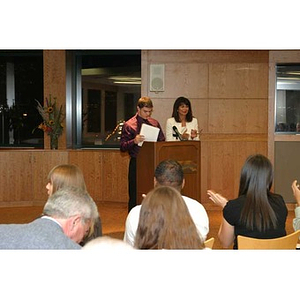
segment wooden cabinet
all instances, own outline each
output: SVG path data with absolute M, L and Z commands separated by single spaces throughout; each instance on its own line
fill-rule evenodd
M 128 202 L 128 192 L 127 179 L 129 159 L 128 155 L 120 152 L 119 149 L 99 150 L 54 150 L 0 150 L 0 206 L 21 206 L 44 205 L 47 199 L 47 195 L 46 186 L 48 173 L 53 167 L 59 164 L 73 164 L 78 165 L 83 172 L 88 190 L 93 199 L 97 202 L 105 201 L 120 202 Z
M 127 176 L 128 172 L 129 156 L 122 153 L 118 150 L 111 150 L 75 150 L 69 152 L 69 163 L 79 166 L 83 172 L 87 187 L 87 189 L 93 199 L 97 202 L 101 201 L 124 202 L 128 201 L 128 189 L 127 182 L 128 184 Z
M 20 205 L 24 205 L 31 204 L 32 194 L 32 180 L 31 176 L 32 172 L 31 165 L 31 153 L 27 152 L 4 151 L 0 151 L 0 201 L 3 206 L 11 206 L 12 203 L 16 202 Z
M 47 177 L 50 170 L 55 166 L 59 164 L 68 164 L 68 151 L 54 151 L 48 150 L 50 151 L 45 151 L 31 152 L 31 170 L 32 192 L 32 197 L 33 205 L 38 205 L 42 203 L 43 205 L 46 201 L 48 196 L 46 188 L 47 181 Z
M 103 171 L 102 179 L 102 201 L 123 202 L 128 202 L 128 176 L 129 156 L 127 153 L 123 153 L 119 151 L 102 151 L 102 166 L 103 164 L 102 173 Z
M 88 192 L 95 201 L 101 201 L 103 197 L 102 194 L 102 181 L 103 177 L 102 175 L 103 165 L 102 152 L 93 150 L 75 150 L 69 152 L 69 163 L 77 165 L 82 171 L 84 175 L 85 180 Z
M 8 151 L 0 150 L 0 206 L 16 206 L 39 205 L 43 205 L 47 198 L 47 192 L 45 187 L 47 183 L 47 176 L 49 172 L 56 164 L 67 163 L 67 152 L 63 151 L 29 151 L 25 150 L 21 151 L 10 150 Z

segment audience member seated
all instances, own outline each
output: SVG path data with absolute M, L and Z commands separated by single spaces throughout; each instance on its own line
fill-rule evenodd
M 0 224 L 0 249 L 82 249 L 79 244 L 90 229 L 91 225 L 98 216 L 97 206 L 87 192 L 77 188 L 62 188 L 49 197 L 43 209 L 43 216 L 30 223 L 24 224 Z
M 285 123 L 279 123 L 277 124 L 276 125 L 276 130 L 274 131 L 279 132 L 284 132 L 288 131 L 287 128 L 288 130 L 288 125 Z
M 69 187 L 77 187 L 81 188 L 85 191 L 87 190 L 83 174 L 80 168 L 75 165 L 69 164 L 63 164 L 55 166 L 49 173 L 48 176 L 48 182 L 46 188 L 48 191 L 48 195 L 50 196 L 60 188 Z M 96 221 L 91 227 L 91 230 L 83 240 L 81 243 L 82 246 L 89 241 L 97 237 L 102 236 L 102 225 L 101 220 L 99 215 Z
M 295 231 L 296 231 L 300 229 L 300 191 L 298 183 L 297 185 L 297 180 L 294 180 L 292 184 L 292 189 L 294 197 L 297 203 L 296 204 L 295 213 L 295 217 L 293 220 L 293 227 Z
M 156 168 L 154 178 L 154 186 L 170 186 L 176 188 L 180 193 L 185 183 L 183 170 L 181 165 L 177 161 L 173 160 L 167 160 L 160 162 Z M 209 221 L 207 213 L 205 209 L 202 204 L 197 201 L 190 198 L 186 196 L 182 196 L 188 208 L 190 214 L 201 238 L 204 241 L 206 238 L 209 231 Z M 140 215 L 141 205 L 137 205 L 130 211 L 127 217 L 125 225 L 124 241 L 128 243 L 133 246 L 138 225 L 139 215 Z
M 137 231 L 135 241 L 135 248 L 140 249 L 203 249 L 204 247 L 203 239 L 199 235 L 196 227 L 191 217 L 187 207 L 180 193 L 174 188 L 167 186 L 159 186 L 148 193 L 142 203 Z
M 285 202 L 281 195 L 275 194 L 270 191 L 273 181 L 273 170 L 272 165 L 268 158 L 260 154 L 256 154 L 248 157 L 241 171 L 239 193 L 238 198 L 230 201 L 211 190 L 208 190 L 209 198 L 215 203 L 223 208 L 223 219 L 219 229 L 218 236 L 224 248 L 234 244 L 233 248 L 237 250 L 237 235 L 246 236 L 256 238 L 278 238 L 286 235 L 285 225 L 288 212 Z
M 122 240 L 110 237 L 111 236 L 103 236 L 94 239 L 85 244 L 82 249 L 85 250 L 101 250 L 101 251 L 105 250 L 109 251 L 120 250 L 132 250 L 135 248 L 130 245 Z

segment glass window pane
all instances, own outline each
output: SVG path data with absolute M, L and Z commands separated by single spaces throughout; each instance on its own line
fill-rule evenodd
M 277 65 L 277 77 L 276 100 L 275 130 L 276 133 L 287 134 L 294 134 L 300 132 L 300 65 L 289 64 L 287 65 Z
M 141 95 L 141 50 L 92 50 L 90 51 L 75 51 L 76 61 L 81 61 L 77 66 L 76 74 L 80 74 L 80 79 L 76 82 L 81 84 L 81 97 L 76 97 L 77 101 L 82 101 L 82 130 L 81 141 L 76 141 L 76 147 L 119 147 L 120 135 L 119 124 L 131 117 L 136 113 L 136 104 Z
M 105 116 L 110 116 L 105 118 L 105 132 L 108 133 L 112 132 L 117 122 L 117 92 L 107 91 L 105 93 Z
M 36 100 L 43 103 L 43 55 L 42 51 L 28 50 L 30 51 L 8 51 L 2 50 L 0 53 L 0 120 L 1 124 L 0 141 L 0 146 L 11 147 L 43 147 L 43 132 L 40 130 L 34 130 L 42 120 L 36 108 Z
M 88 107 L 87 105 L 88 112 L 88 116 L 87 120 L 88 126 L 88 132 L 100 132 L 101 130 L 101 90 L 95 90 L 89 89 L 88 92 Z

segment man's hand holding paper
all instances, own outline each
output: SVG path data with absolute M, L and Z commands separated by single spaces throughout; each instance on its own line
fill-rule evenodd
M 156 127 L 148 125 L 144 123 L 143 123 L 141 127 L 140 134 L 140 136 L 144 136 L 144 141 L 154 142 L 158 141 L 157 140 L 160 129 Z M 143 141 L 142 141 L 138 143 L 138 146 L 142 146 L 143 142 Z

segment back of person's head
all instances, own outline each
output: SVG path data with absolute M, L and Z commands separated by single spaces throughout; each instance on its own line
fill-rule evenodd
M 76 215 L 80 216 L 83 223 L 90 221 L 94 222 L 99 216 L 97 207 L 95 203 L 86 190 L 82 190 L 81 188 L 71 187 L 66 188 L 62 188 L 58 190 L 49 197 L 44 207 L 43 212 L 44 215 L 59 219 L 68 219 Z
M 119 239 L 113 238 L 109 236 L 102 236 L 94 239 L 85 244 L 82 249 L 85 250 L 98 250 L 105 251 L 103 250 L 109 251 L 122 250 L 133 250 L 134 248 L 130 245 L 124 241 Z
M 71 186 L 82 188 L 80 189 L 86 190 L 86 186 L 83 174 L 81 170 L 78 166 L 70 164 L 63 164 L 55 166 L 50 172 L 49 171 L 48 178 L 49 181 L 52 185 L 52 193 L 54 193 L 58 190 L 62 188 L 69 187 L 73 187 Z
M 177 161 L 173 160 L 164 160 L 158 164 L 155 170 L 155 174 L 154 174 L 156 181 L 156 186 L 170 186 L 175 188 L 179 191 L 181 191 L 182 187 L 183 187 L 184 175 L 182 167 Z
M 204 248 L 203 242 L 199 235 L 195 225 L 191 217 L 187 207 L 180 193 L 174 188 L 167 186 L 159 186 L 148 193 L 144 199 L 141 206 L 139 222 L 135 240 L 135 247 L 139 249 L 200 249 Z
M 179 106 L 183 104 L 188 106 L 189 108 L 189 110 L 186 116 L 186 120 L 187 122 L 191 122 L 193 118 L 193 116 L 191 104 L 189 99 L 185 97 L 181 96 L 182 97 L 178 97 L 175 101 L 173 107 L 172 118 L 173 116 L 176 122 L 181 122 L 178 111 Z
M 244 195 L 246 196 L 246 202 L 242 211 L 241 218 L 248 228 L 253 229 L 255 225 L 259 231 L 264 231 L 271 227 L 276 227 L 276 215 L 268 201 L 268 197 L 273 181 L 273 168 L 269 159 L 263 155 L 259 154 L 248 156 L 243 166 L 241 171 L 239 192 L 239 196 Z
M 248 192 L 252 193 L 256 192 L 265 193 L 271 188 L 273 181 L 273 168 L 271 163 L 268 158 L 260 154 L 256 154 L 248 157 L 245 162 L 241 170 L 240 183 L 239 195 L 247 194 Z
M 153 104 L 151 99 L 148 97 L 141 97 L 138 101 L 137 106 L 140 108 L 146 107 L 149 108 L 153 108 Z

